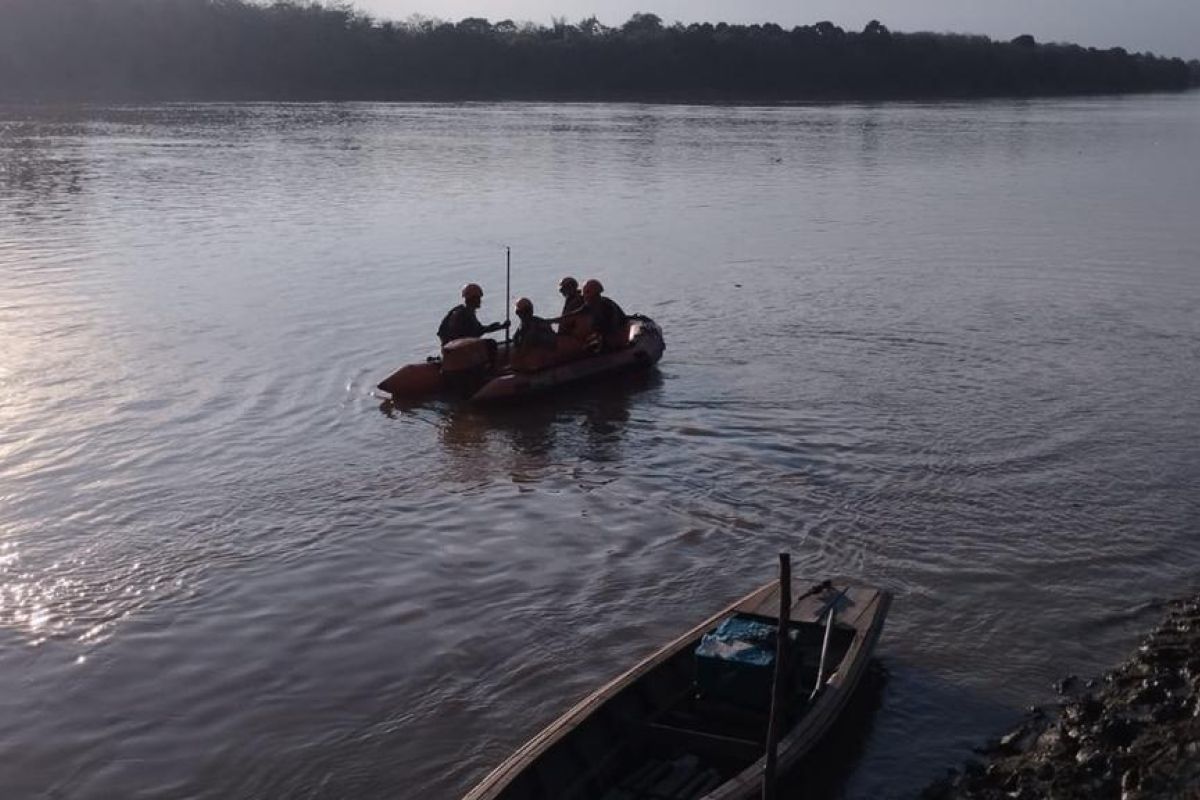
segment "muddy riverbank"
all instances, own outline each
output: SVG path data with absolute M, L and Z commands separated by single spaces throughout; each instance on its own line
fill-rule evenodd
M 1082 681 L 1072 676 L 1064 679 L 1059 688 L 1064 699 L 1057 707 L 1033 708 L 1018 727 L 981 750 L 982 761 L 971 763 L 924 791 L 924 800 L 982 800 L 986 798 L 1074 798 L 1136 800 L 1200 797 L 1200 594 L 1170 603 L 1165 617 L 1129 659 L 1100 678 Z

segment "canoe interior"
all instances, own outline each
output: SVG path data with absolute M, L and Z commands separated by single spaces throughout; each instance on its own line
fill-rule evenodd
M 697 688 L 694 650 L 702 637 L 698 636 L 679 651 L 615 695 L 569 735 L 556 742 L 498 795 L 505 800 L 688 800 L 700 798 L 757 761 L 764 754 L 768 710 L 706 697 Z M 807 700 L 816 683 L 825 626 L 810 622 L 791 622 L 797 636 L 785 730 L 793 726 L 809 707 Z M 825 676 L 839 668 L 856 636 L 853 628 L 836 625 L 832 630 Z M 774 626 L 776 622 L 763 616 L 762 620 Z

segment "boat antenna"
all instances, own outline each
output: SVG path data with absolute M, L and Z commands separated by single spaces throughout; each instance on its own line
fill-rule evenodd
M 505 339 L 506 349 L 510 344 L 510 324 L 511 302 L 511 247 L 506 246 L 506 302 L 505 307 L 506 311 L 505 320 Z

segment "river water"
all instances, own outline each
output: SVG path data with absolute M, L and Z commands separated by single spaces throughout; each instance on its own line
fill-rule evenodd
M 829 795 L 853 798 L 909 798 L 1034 703 L 1050 700 L 1061 675 L 1097 673 L 1129 653 L 1165 598 L 1197 586 L 1200 509 L 1200 96 L 756 108 L 617 105 L 236 105 L 0 109 L 0 784 L 4 798 L 455 798 L 571 702 L 693 622 L 774 576 L 776 553 L 787 549 L 800 576 L 844 575 L 889 588 L 896 596 L 879 652 L 887 676 Z M 608 382 L 499 415 L 436 405 L 398 412 L 382 407 L 372 386 L 397 366 L 431 352 L 435 325 L 468 279 L 484 284 L 484 321 L 504 316 L 504 246 L 513 247 L 513 289 L 552 315 L 559 276 L 601 277 L 613 299 L 660 322 L 668 347 L 658 372 L 635 382 Z

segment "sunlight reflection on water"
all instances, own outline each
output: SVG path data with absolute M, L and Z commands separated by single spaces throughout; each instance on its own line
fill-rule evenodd
M 1096 673 L 1131 647 L 1153 601 L 1195 581 L 1197 359 L 1200 349 L 1196 95 L 1075 101 L 744 108 L 565 105 L 277 105 L 0 110 L 0 681 L 0 782 L 16 796 L 379 797 L 454 797 L 567 704 L 707 611 L 769 577 L 777 550 L 790 548 L 798 575 L 844 574 L 887 586 L 898 595 L 881 650 L 890 674 L 856 764 L 833 794 L 865 798 L 909 796 L 1069 672 Z M 560 275 L 602 275 L 611 296 L 663 324 L 668 352 L 655 374 L 567 393 L 525 410 L 496 414 L 442 404 L 398 411 L 382 408 L 371 387 L 393 367 L 431 352 L 433 326 L 467 279 L 485 283 L 484 317 L 502 318 L 503 246 L 514 247 L 514 290 L 551 309 Z

